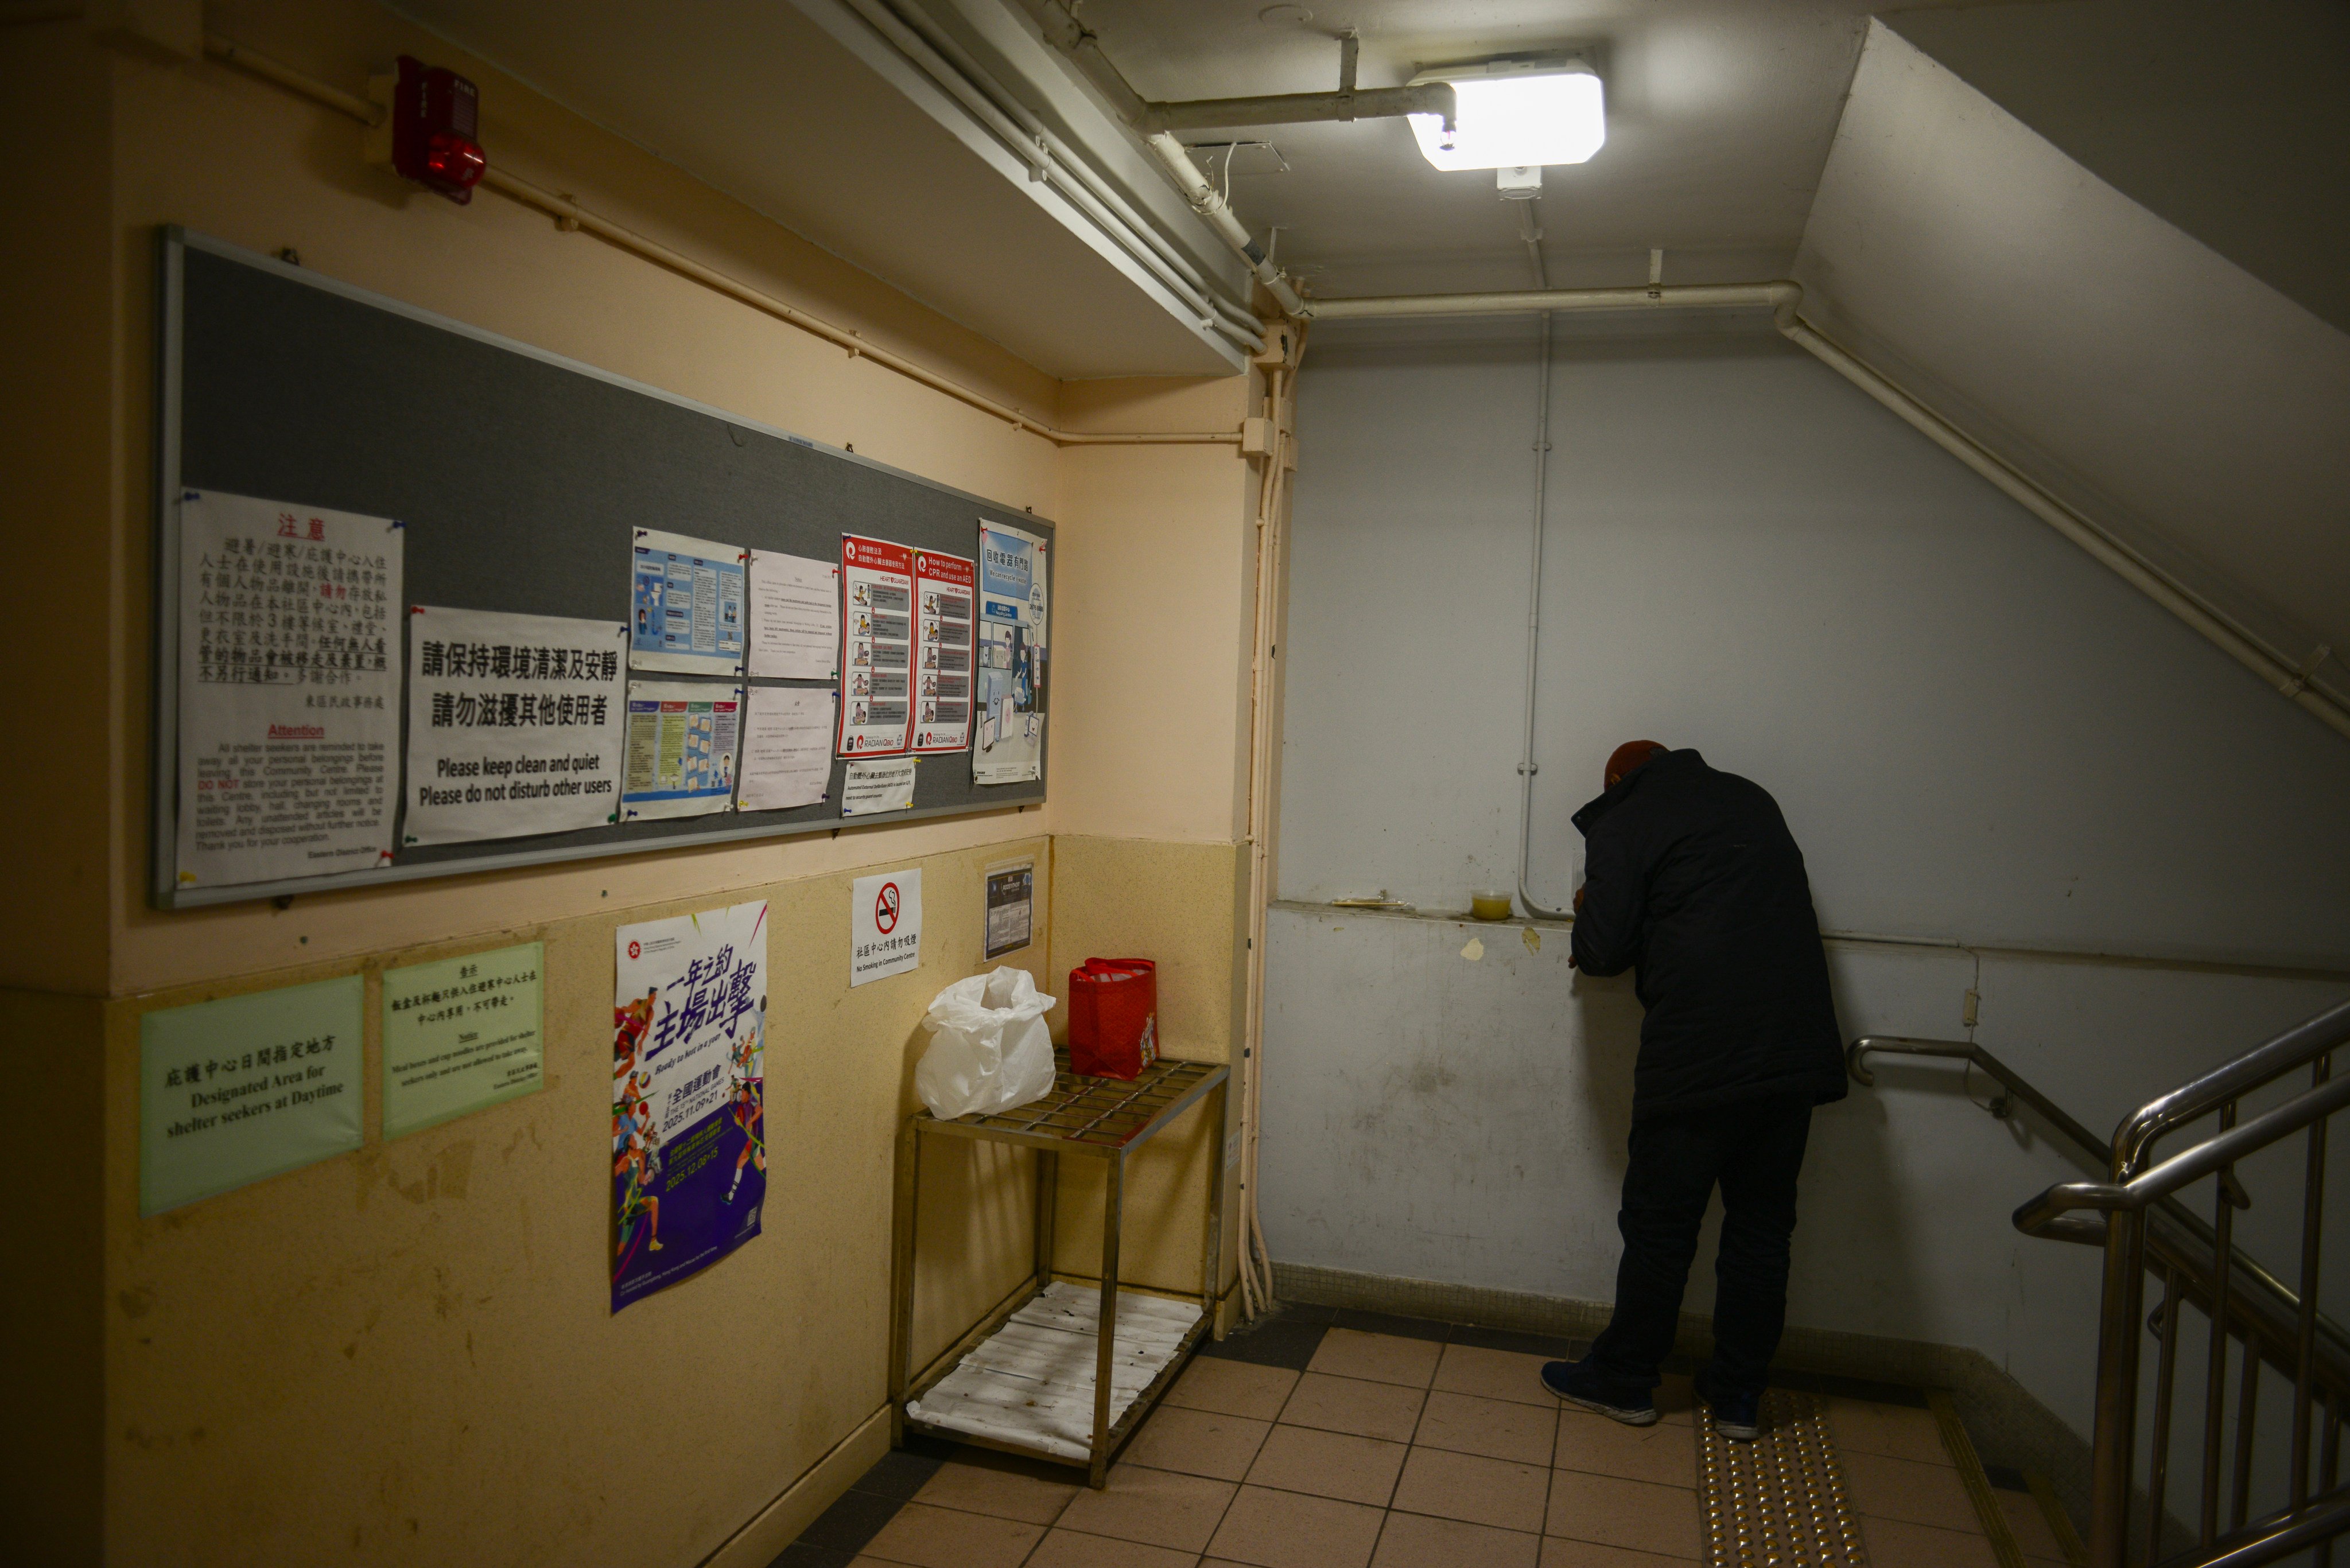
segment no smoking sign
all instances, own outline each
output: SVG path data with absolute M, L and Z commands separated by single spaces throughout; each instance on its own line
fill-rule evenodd
M 921 910 L 921 873 L 918 868 L 855 878 L 851 897 L 850 984 L 854 986 L 919 969 L 920 961 Z

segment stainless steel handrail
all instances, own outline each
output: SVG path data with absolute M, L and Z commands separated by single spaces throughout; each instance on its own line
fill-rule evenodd
M 2350 997 L 2173 1091 L 2148 1102 L 2117 1127 L 2112 1144 L 2114 1175 L 2119 1179 L 2137 1174 L 2155 1140 L 2166 1133 L 2212 1113 L 2350 1041 Z
M 1857 1083 L 1873 1087 L 1876 1078 L 1865 1063 L 1871 1054 L 1965 1061 L 1982 1071 L 2092 1159 L 2107 1160 L 2111 1145 L 2064 1111 L 2002 1060 L 1975 1043 L 1902 1036 L 1860 1036 L 1846 1046 L 1847 1071 Z M 2264 1326 L 2282 1317 L 2296 1320 L 2300 1311 L 2299 1293 L 2241 1248 L 2230 1247 L 2230 1309 Z M 2149 1237 L 2163 1258 L 2193 1274 L 2212 1272 L 2220 1241 L 2213 1226 L 2168 1195 L 2155 1201 L 2161 1219 L 2184 1235 L 2166 1234 L 2163 1224 L 2149 1226 Z M 2057 1212 L 2025 1225 L 2027 1204 L 2016 1211 L 2015 1224 L 2034 1237 L 2102 1248 L 2108 1238 L 2103 1219 Z M 2348 1393 L 2350 1389 L 2350 1331 L 2321 1314 L 2318 1325 Z M 2241 1209 L 2250 1201 L 2231 1184 L 2231 1206 Z M 2008 1113 L 2003 1105 L 1993 1104 L 1991 1114 L 2003 1119 Z M 2268 1298 L 2257 1306 L 2246 1299 L 2251 1292 Z
M 2056 1184 L 2014 1211 L 2016 1228 L 2030 1234 L 2048 1220 L 2075 1210 L 2138 1210 L 2204 1177 L 2211 1175 L 2350 1105 L 2350 1076 L 2337 1078 L 2145 1170 L 2124 1183 L 2070 1182 Z
M 2103 1143 L 1996 1057 L 1973 1043 L 1865 1035 L 1847 1046 L 1847 1068 L 1859 1083 L 1874 1082 L 1866 1059 L 1877 1053 L 1965 1060 L 2106 1168 L 2107 1180 L 2058 1182 L 2014 1211 L 2017 1229 L 2036 1236 L 2102 1245 L 2104 1259 L 2089 1521 L 2090 1568 L 2126 1568 L 2136 1498 L 2145 1499 L 2138 1562 L 2150 1564 L 2162 1556 L 2181 1333 L 2180 1307 L 2192 1304 L 2207 1317 L 2199 1516 L 2193 1547 L 2169 1559 L 2164 1568 L 2246 1568 L 2313 1548 L 2317 1568 L 2330 1568 L 2334 1539 L 2350 1531 L 2350 1490 L 2341 1487 L 2342 1430 L 2350 1408 L 2350 1336 L 2318 1308 L 2325 1140 L 2331 1116 L 2350 1106 L 2350 1077 L 2334 1078 L 2331 1053 L 2350 1042 L 2350 1001 L 2342 1002 L 2138 1108 Z M 2297 1291 L 2233 1245 L 2233 1216 L 2251 1201 L 2234 1175 L 2237 1163 L 2298 1133 L 2307 1137 Z M 2257 1521 L 2249 1521 L 2262 1366 L 2276 1367 L 2293 1386 L 2286 1507 Z M 2149 1331 L 2159 1344 L 2145 1491 L 2135 1490 L 2140 1353 Z M 2241 1098 L 2304 1066 L 2312 1070 L 2308 1088 L 2241 1123 Z M 2205 1116 L 2217 1116 L 2217 1132 L 2158 1161 L 2153 1148 L 2162 1137 Z M 2181 1189 L 2208 1177 L 2216 1177 L 2213 1221 L 2205 1224 L 2178 1199 Z M 2224 1529 L 2220 1520 L 2222 1448 L 2232 1449 L 2232 1495 Z M 2230 1341 L 2241 1339 L 2232 1435 L 2227 1429 Z M 2150 1319 L 2144 1314 L 2147 1272 L 2161 1280 L 2162 1301 Z M 1996 1116 L 2009 1114 L 2004 1097 L 1989 1107 Z

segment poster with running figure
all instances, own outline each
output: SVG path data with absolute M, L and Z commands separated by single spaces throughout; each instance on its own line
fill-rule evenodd
M 723 1257 L 758 1234 L 765 1191 L 764 1094 L 765 904 L 763 900 L 619 928 L 617 931 L 610 1229 L 611 1310 L 615 1313 Z

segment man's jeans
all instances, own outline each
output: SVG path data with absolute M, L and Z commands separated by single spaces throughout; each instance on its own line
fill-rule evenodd
M 1599 1377 L 1629 1392 L 1652 1390 L 1674 1341 L 1684 1288 L 1711 1194 L 1718 1183 L 1725 1208 L 1718 1251 L 1713 1357 L 1700 1384 L 1716 1395 L 1760 1394 L 1783 1330 L 1798 1176 L 1805 1148 L 1812 1106 L 1808 1095 L 1638 1121 L 1632 1128 L 1618 1222 L 1624 1241 L 1612 1323 L 1593 1345 L 1586 1366 Z

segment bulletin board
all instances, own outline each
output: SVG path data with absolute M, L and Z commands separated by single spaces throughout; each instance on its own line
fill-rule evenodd
M 178 777 L 178 496 L 192 487 L 395 519 L 406 525 L 403 599 L 409 604 L 623 621 L 629 617 L 630 532 L 640 525 L 837 563 L 845 533 L 975 559 L 982 520 L 1054 538 L 1049 521 L 332 280 L 296 265 L 173 227 L 161 231 L 158 292 L 153 902 L 174 909 L 603 856 L 792 835 L 1042 804 L 1048 753 L 1035 782 L 977 785 L 969 752 L 920 755 L 910 809 L 842 819 L 842 761 L 835 759 L 827 801 L 798 808 L 640 821 L 527 837 L 400 847 L 389 865 L 281 882 L 174 887 Z M 743 682 L 830 690 L 829 681 Z

